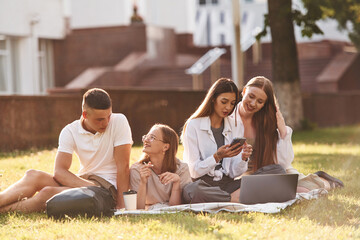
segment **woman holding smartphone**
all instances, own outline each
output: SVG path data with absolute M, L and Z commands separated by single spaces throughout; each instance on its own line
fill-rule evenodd
M 221 78 L 212 85 L 202 103 L 186 122 L 183 128 L 181 139 L 184 147 L 184 161 L 188 163 L 191 177 L 195 181 L 184 188 L 183 193 L 184 201 L 188 203 L 211 202 L 227 202 L 231 201 L 238 202 L 238 192 L 240 185 L 239 180 L 234 179 L 246 171 L 248 167 L 247 161 L 252 152 L 252 147 L 246 143 L 242 146 L 240 142 L 231 145 L 231 143 L 236 136 L 233 132 L 228 116 L 233 112 L 235 107 L 238 102 L 238 89 L 231 79 Z
M 313 189 L 320 188 L 324 188 L 328 190 L 337 187 L 344 187 L 342 181 L 331 176 L 320 170 L 314 174 L 305 175 L 301 174 L 291 166 L 294 156 L 291 139 L 292 133 L 292 129 L 286 125 L 283 117 L 277 105 L 271 81 L 264 77 L 259 76 L 253 78 L 247 83 L 242 92 L 242 100 L 237 107 L 237 111 L 232 114 L 231 119 L 235 126 L 233 128 L 236 135 L 245 137 L 252 144 L 254 151 L 249 164 L 249 169 L 246 173 L 250 174 L 262 167 L 277 164 L 281 165 L 285 169 L 287 173 L 295 173 L 299 174 L 298 192 L 306 192 Z
M 147 135 L 144 135 L 142 139 L 144 145 L 143 150 L 144 153 L 140 161 L 132 165 L 130 169 L 130 185 L 131 189 L 137 191 L 137 209 L 153 209 L 155 204 L 166 205 L 176 205 L 181 204 L 182 189 L 187 184 L 191 182 L 188 166 L 175 157 L 178 149 L 179 139 L 175 131 L 167 125 L 159 124 L 155 124 L 150 130 Z

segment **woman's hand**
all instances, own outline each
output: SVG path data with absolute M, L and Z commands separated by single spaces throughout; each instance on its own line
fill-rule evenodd
M 252 151 L 252 146 L 246 143 L 246 142 L 241 146 L 240 147 L 240 143 L 238 143 L 230 147 L 230 145 L 225 145 L 221 146 L 218 150 L 214 155 L 216 161 L 219 162 L 222 158 L 229 157 L 237 156 L 241 151 L 243 151 L 242 155 L 242 159 L 245 161 L 251 156 L 253 149 Z
M 246 143 L 245 141 L 245 144 L 243 146 L 242 155 L 242 159 L 243 161 L 247 161 L 247 160 L 252 154 L 253 150 L 251 145 Z
M 162 184 L 166 185 L 170 183 L 179 183 L 180 181 L 180 177 L 176 173 L 166 172 L 164 173 L 163 173 L 159 175 L 160 181 Z
M 238 143 L 231 146 L 229 145 L 231 144 L 221 146 L 214 155 L 216 161 L 219 162 L 220 162 L 220 160 L 224 158 L 236 156 L 240 153 L 243 148 L 243 146 L 239 145 L 242 143 Z
M 280 137 L 283 139 L 284 139 L 287 133 L 287 131 L 283 115 L 282 114 L 280 111 L 278 105 L 277 107 L 276 117 L 277 121 L 277 126 L 280 133 Z
M 151 175 L 151 170 L 149 169 L 153 166 L 150 161 L 149 163 L 145 164 L 141 166 L 140 171 L 141 182 L 146 184 L 150 175 Z

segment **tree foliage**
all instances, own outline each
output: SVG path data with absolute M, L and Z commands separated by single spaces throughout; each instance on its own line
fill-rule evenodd
M 357 48 L 360 51 L 360 0 L 302 0 L 305 10 L 303 12 L 298 9 L 292 9 L 292 17 L 295 24 L 301 28 L 302 35 L 311 38 L 313 34 L 323 34 L 323 32 L 317 24 L 318 20 L 333 19 L 337 21 L 340 30 L 347 30 L 349 38 Z M 267 29 L 269 25 L 269 21 L 268 14 L 265 14 L 264 29 L 257 35 L 257 39 L 259 39 L 267 34 Z

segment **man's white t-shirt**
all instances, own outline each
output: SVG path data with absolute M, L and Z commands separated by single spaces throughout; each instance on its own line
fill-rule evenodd
M 90 174 L 94 174 L 107 180 L 117 188 L 116 179 L 117 169 L 113 154 L 114 152 L 114 147 L 127 144 L 133 144 L 130 126 L 126 118 L 123 114 L 116 114 L 112 113 L 110 120 L 105 132 L 101 133 L 97 132 L 94 134 L 86 130 L 82 127 L 81 120 L 76 120 L 64 127 L 60 134 L 58 151 L 71 154 L 76 153 L 80 161 L 80 169 L 77 175 Z

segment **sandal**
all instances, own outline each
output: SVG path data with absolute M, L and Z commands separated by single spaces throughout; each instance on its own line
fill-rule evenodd
M 337 188 L 340 187 L 340 188 L 344 187 L 344 185 L 342 181 L 336 178 L 331 176 L 325 172 L 323 171 L 318 171 L 313 174 L 315 174 L 322 178 L 323 178 L 328 181 L 331 187 L 331 189 Z

